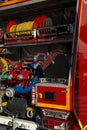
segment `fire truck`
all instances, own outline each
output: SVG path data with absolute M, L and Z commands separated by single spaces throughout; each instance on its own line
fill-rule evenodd
M 4 0 L 0 2 L 0 125 L 4 125 L 8 129 L 16 130 L 20 129 L 29 130 L 87 130 L 87 87 L 86 89 L 87 81 L 87 19 L 87 0 Z

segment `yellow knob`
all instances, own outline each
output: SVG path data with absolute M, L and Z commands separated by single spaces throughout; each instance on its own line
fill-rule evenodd
M 38 97 L 42 99 L 42 93 L 38 93 Z

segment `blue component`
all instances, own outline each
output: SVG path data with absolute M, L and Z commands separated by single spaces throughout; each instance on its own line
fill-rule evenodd
M 37 124 L 38 123 L 42 120 L 41 119 L 39 115 L 37 115 L 35 120 Z
M 17 85 L 13 88 L 15 92 L 15 93 L 19 93 L 24 94 L 28 93 L 31 89 L 29 86 L 26 88 L 23 87 L 23 85 Z
M 34 69 L 34 64 L 32 63 L 33 64 L 28 64 L 27 67 L 31 69 Z
M 28 84 L 30 85 L 25 88 L 23 85 L 18 84 L 20 85 L 17 85 L 13 88 L 15 92 L 15 93 L 19 93 L 24 94 L 29 93 L 31 91 L 32 87 L 34 87 L 36 83 L 38 83 L 39 78 L 37 77 L 39 76 L 35 76 L 32 80 L 30 84 Z

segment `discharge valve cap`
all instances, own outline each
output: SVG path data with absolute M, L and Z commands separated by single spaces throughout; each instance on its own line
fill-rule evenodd
M 12 88 L 7 88 L 5 92 L 6 96 L 10 97 L 14 97 L 15 92 L 14 91 Z

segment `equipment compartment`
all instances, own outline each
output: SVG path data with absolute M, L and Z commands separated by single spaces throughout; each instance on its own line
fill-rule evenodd
M 0 27 L 4 29 L 4 36 L 2 40 L 3 42 L 2 46 L 5 50 L 5 53 L 1 53 L 2 58 L 1 59 L 2 69 L 1 67 L 0 84 L 0 89 L 1 93 L 0 100 L 0 113 L 2 116 L 10 116 L 12 119 L 6 118 L 6 125 L 9 125 L 9 120 L 15 130 L 17 128 L 33 130 L 32 125 L 34 122 L 34 130 L 40 127 L 49 129 L 54 130 L 58 129 L 63 130 L 72 130 L 71 125 L 72 120 L 68 117 L 71 117 L 73 108 L 72 93 L 72 66 L 73 66 L 72 62 L 74 49 L 75 45 L 74 46 L 74 41 L 75 35 L 74 37 L 75 29 L 76 7 L 77 1 L 75 0 L 68 1 L 64 0 L 59 1 L 55 0 L 49 0 L 43 1 L 43 0 L 38 2 L 26 5 L 25 4 L 19 7 L 12 8 L 8 8 L 4 10 L 4 14 L 2 16 L 3 8 L 0 11 L 2 19 L 0 19 Z M 62 119 L 58 118 L 52 117 L 52 115 L 44 115 L 45 108 L 49 114 L 49 111 L 56 111 L 58 115 L 60 115 Z M 65 114 L 65 112 L 67 116 L 66 120 L 62 115 Z M 13 62 L 8 62 L 7 59 L 9 59 Z M 4 122 L 4 118 L 2 123 L 0 122 L 2 125 Z M 17 119 L 17 126 L 15 124 Z M 51 128 L 51 122 L 53 123 Z M 53 118 L 55 120 L 52 122 Z M 29 122 L 29 126 L 28 124 L 27 120 Z

